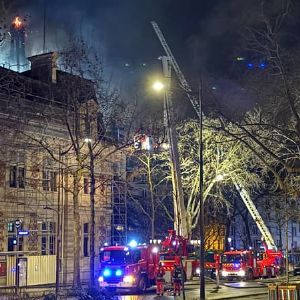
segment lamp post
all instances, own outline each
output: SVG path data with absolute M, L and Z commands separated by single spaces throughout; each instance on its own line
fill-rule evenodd
M 93 140 L 89 137 L 86 137 L 84 140 L 88 147 L 88 151 L 90 162 L 89 170 L 90 174 L 90 208 L 90 235 L 89 233 L 90 241 L 90 285 L 92 288 L 95 284 L 95 165 L 93 149 L 92 144 Z
M 164 91 L 164 124 L 167 130 L 168 141 L 170 145 L 169 149 L 170 153 L 171 172 L 173 189 L 174 197 L 173 195 L 174 211 L 174 229 L 181 235 L 186 236 L 186 220 L 184 200 L 180 170 L 179 156 L 178 149 L 178 144 L 175 126 L 174 127 L 173 109 L 170 85 L 171 87 L 171 67 L 169 57 L 163 55 L 161 58 L 163 70 L 164 82 L 156 81 L 153 85 L 153 89 L 157 91 L 157 92 Z
M 231 251 L 231 246 L 232 238 L 230 237 L 229 236 L 227 240 L 228 240 L 229 251 L 230 249 Z
M 199 169 L 200 167 L 199 174 L 199 183 L 200 195 L 199 199 L 200 203 L 199 220 L 199 224 L 200 246 L 200 300 L 205 300 L 205 279 L 204 275 L 205 269 L 204 263 L 205 255 L 205 241 L 204 218 L 204 206 L 203 189 L 204 185 L 203 180 L 204 176 L 203 159 L 203 118 L 202 95 L 202 82 L 199 88 L 199 108 L 200 110 L 199 119 Z

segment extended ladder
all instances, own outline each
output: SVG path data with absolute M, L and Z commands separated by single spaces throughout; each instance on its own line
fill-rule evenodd
M 238 191 L 243 201 L 251 215 L 253 219 L 257 225 L 262 235 L 263 239 L 267 245 L 268 249 L 276 249 L 276 246 L 272 236 L 268 228 L 265 224 L 260 214 L 254 204 L 251 198 L 249 193 L 241 184 L 236 181 L 234 183 L 236 188 Z

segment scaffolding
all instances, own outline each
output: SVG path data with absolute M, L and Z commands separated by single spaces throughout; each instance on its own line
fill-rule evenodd
M 119 245 L 123 245 L 127 243 L 127 186 L 126 182 L 116 178 L 111 182 L 111 201 L 112 205 L 111 228 L 111 244 L 114 245 L 118 244 Z

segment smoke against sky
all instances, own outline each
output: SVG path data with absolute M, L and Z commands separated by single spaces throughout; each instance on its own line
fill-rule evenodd
M 27 29 L 28 34 L 26 48 L 28 56 L 41 53 L 43 48 L 43 27 L 44 5 L 46 5 L 46 51 L 61 50 L 68 42 L 71 36 L 82 38 L 89 45 L 94 47 L 103 58 L 106 69 L 111 77 L 120 87 L 125 81 L 127 85 L 135 85 L 137 77 L 143 77 L 145 73 L 159 66 L 158 56 L 165 54 L 150 24 L 150 20 L 156 20 L 162 30 L 182 69 L 190 81 L 198 80 L 200 73 L 208 72 L 218 77 L 226 77 L 229 69 L 235 63 L 235 57 L 240 55 L 242 34 L 247 26 L 251 26 L 257 23 L 261 14 L 261 0 L 190 0 L 186 1 L 178 0 L 54 0 L 9 0 L 11 17 L 17 14 L 30 16 Z M 277 9 L 282 0 L 267 1 L 272 9 Z M 294 6 L 292 11 L 295 15 L 299 14 Z

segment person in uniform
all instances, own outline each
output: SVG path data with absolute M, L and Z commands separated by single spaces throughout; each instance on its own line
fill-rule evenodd
M 164 282 L 165 282 L 164 278 L 165 272 L 161 262 L 160 262 L 157 269 L 156 274 L 156 294 L 162 296 L 163 296 L 164 292 Z
M 174 296 L 179 295 L 180 295 L 181 291 L 182 279 L 182 270 L 180 266 L 176 264 L 174 266 L 174 270 L 172 276 L 173 286 L 173 290 Z

